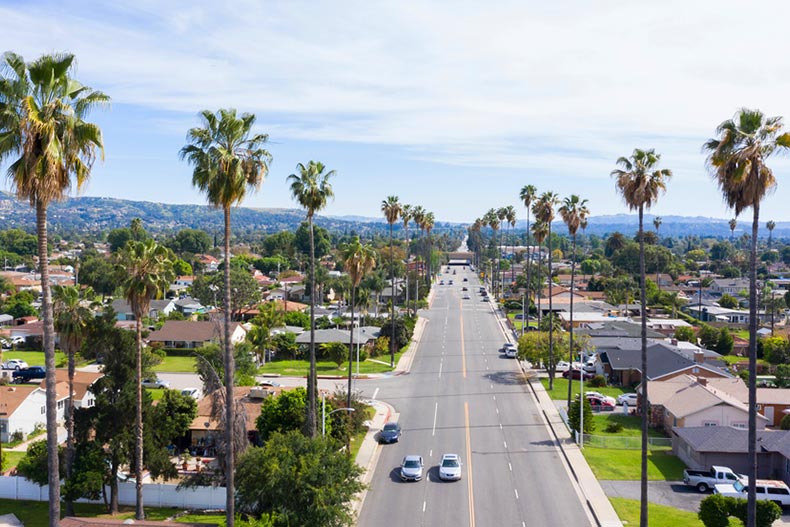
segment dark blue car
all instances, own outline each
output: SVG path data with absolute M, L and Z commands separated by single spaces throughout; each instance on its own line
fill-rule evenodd
M 395 422 L 387 422 L 384 426 L 380 432 L 378 437 L 379 443 L 391 443 L 398 442 L 401 435 L 401 429 L 399 424 Z

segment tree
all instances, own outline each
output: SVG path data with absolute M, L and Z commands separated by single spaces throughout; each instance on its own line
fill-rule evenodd
M 315 246 L 313 220 L 314 214 L 325 207 L 329 199 L 334 196 L 331 184 L 328 180 L 336 174 L 334 170 L 325 172 L 326 167 L 320 162 L 310 161 L 306 166 L 300 163 L 297 166 L 298 175 L 292 174 L 288 176 L 288 180 L 292 197 L 305 209 L 310 235 L 310 343 L 309 348 L 310 366 L 308 382 L 307 426 L 306 433 L 311 437 L 316 437 L 316 416 L 317 378 L 315 352 L 315 320 L 314 316 L 316 287 L 315 278 Z
M 59 334 L 61 350 L 68 356 L 68 393 L 74 393 L 73 384 L 75 372 L 75 355 L 81 347 L 86 337 L 88 323 L 93 317 L 93 311 L 82 304 L 84 300 L 93 296 L 93 291 L 89 288 L 81 292 L 76 286 L 68 286 L 54 285 L 53 290 L 53 300 L 54 328 Z M 74 458 L 74 405 L 73 398 L 69 396 L 66 407 L 66 428 L 67 432 L 65 470 L 66 479 L 71 477 Z M 73 516 L 73 501 L 66 499 L 66 516 Z
M 216 208 L 222 208 L 224 216 L 224 256 L 225 306 L 231 306 L 230 254 L 231 218 L 231 206 L 242 203 L 248 190 L 258 190 L 268 170 L 272 155 L 263 147 L 269 137 L 265 134 L 251 134 L 256 116 L 246 113 L 237 117 L 236 109 L 222 109 L 215 113 L 205 110 L 201 112 L 202 126 L 190 129 L 187 135 L 189 143 L 180 150 L 180 157 L 193 166 L 192 184 L 206 194 L 208 202 Z M 225 420 L 225 443 L 233 445 L 234 401 L 233 378 L 234 360 L 230 338 L 231 311 L 225 308 L 224 315 L 225 400 L 231 403 L 226 405 Z M 235 488 L 233 479 L 234 461 L 233 449 L 229 447 L 226 458 L 226 527 L 233 527 L 235 518 L 234 507 Z
M 405 306 L 408 314 L 409 312 L 409 272 L 410 246 L 410 239 L 408 227 L 413 218 L 412 213 L 412 206 L 409 204 L 403 204 L 401 207 L 401 219 L 404 231 L 405 231 L 405 249 L 406 247 L 405 262 L 406 266 L 404 275 L 406 279 L 406 289 Z
M 179 231 L 169 245 L 176 252 L 180 254 L 186 253 L 191 254 L 200 254 L 208 252 L 212 246 L 212 241 L 210 237 L 205 231 L 198 229 L 190 229 L 186 228 Z
M 369 245 L 362 244 L 357 236 L 349 243 L 345 244 L 340 247 L 338 258 L 351 279 L 352 290 L 351 313 L 351 318 L 352 328 L 348 354 L 348 407 L 350 407 L 352 394 L 352 381 L 353 345 L 354 303 L 357 288 L 365 275 L 375 268 L 376 264 L 375 256 L 376 256 L 375 250 Z
M 781 364 L 776 367 L 775 374 L 777 387 L 782 388 L 786 388 L 790 387 L 790 364 Z
M 569 407 L 568 416 L 570 426 L 574 431 L 579 432 L 581 425 L 581 415 L 580 406 L 583 406 L 584 419 L 583 420 L 585 434 L 591 434 L 595 429 L 595 422 L 590 402 L 586 397 L 580 397 L 578 394 Z
M 28 201 L 35 210 L 42 297 L 43 341 L 46 372 L 46 414 L 49 461 L 49 525 L 57 526 L 60 516 L 60 490 L 57 443 L 54 326 L 48 262 L 47 212 L 50 203 L 63 200 L 73 185 L 80 190 L 89 177 L 97 153 L 103 157 L 102 135 L 98 126 L 85 120 L 92 109 L 109 102 L 109 97 L 82 84 L 72 77 L 74 56 L 70 54 L 45 55 L 27 65 L 21 56 L 8 52 L 3 55 L 4 71 L 0 81 L 0 163 L 11 158 L 8 173 L 12 187 L 18 199 Z
M 273 434 L 304 430 L 306 422 L 306 390 L 300 387 L 293 390 L 282 391 L 278 396 L 265 398 L 261 406 L 261 413 L 255 422 L 261 442 L 266 443 Z
M 657 242 L 661 240 L 658 235 L 660 227 L 662 223 L 662 219 L 659 215 L 653 218 L 653 223 L 655 230 Z M 657 269 L 656 274 L 656 283 L 660 291 L 660 281 L 659 272 Z
M 705 324 L 701 324 L 697 336 L 702 347 L 708 349 L 714 349 L 719 339 L 719 333 L 716 329 L 709 325 Z
M 24 477 L 40 486 L 48 485 L 49 465 L 48 450 L 46 440 L 39 440 L 29 444 L 23 457 L 19 462 L 17 466 L 17 472 Z M 59 471 L 62 477 L 64 470 L 63 463 L 61 461 Z M 59 450 L 63 451 L 61 446 Z
M 395 320 L 395 299 L 394 268 L 393 243 L 393 226 L 398 220 L 402 212 L 402 207 L 397 196 L 388 196 L 381 204 L 381 210 L 384 215 L 389 226 L 389 252 L 390 259 L 391 311 L 390 316 L 393 325 Z M 393 346 L 390 350 L 391 368 L 395 368 L 394 359 L 395 350 Z
M 536 198 L 537 190 L 534 185 L 525 185 L 520 189 L 519 197 L 524 205 L 526 213 L 526 228 L 527 250 L 527 265 L 526 269 L 527 273 L 527 284 L 531 284 L 531 273 L 532 263 L 531 246 L 529 238 L 530 234 L 530 211 L 532 204 Z M 529 286 L 528 288 L 528 297 L 529 295 Z
M 730 241 L 731 245 L 734 241 L 734 230 L 736 229 L 737 225 L 737 218 L 733 218 L 729 220 L 728 224 L 731 231 Z
M 590 215 L 586 205 L 588 200 L 583 200 L 576 195 L 572 195 L 565 199 L 559 210 L 560 215 L 565 223 L 572 238 L 573 247 L 572 250 L 574 257 L 571 261 L 570 313 L 570 343 L 569 348 L 573 350 L 573 308 L 576 256 L 576 237 L 578 229 L 583 221 Z M 567 403 L 569 407 L 571 402 L 572 379 L 569 379 L 568 388 Z M 573 363 L 572 351 L 568 362 Z
M 136 519 L 140 520 L 144 519 L 143 497 L 143 431 L 142 366 L 143 344 L 142 331 L 143 317 L 148 315 L 152 299 L 164 294 L 176 276 L 173 267 L 174 254 L 168 249 L 151 239 L 144 241 L 129 241 L 119 254 L 119 275 L 124 277 L 121 287 L 135 317 L 137 351 L 136 366 L 136 414 L 135 437 L 136 497 Z
M 329 254 L 332 248 L 331 239 L 330 235 L 327 230 L 317 225 L 313 224 L 313 247 L 315 258 L 319 259 Z M 294 249 L 299 252 L 309 257 L 311 253 L 310 236 L 310 224 L 306 221 L 301 223 L 294 234 Z
M 547 228 L 547 245 L 549 255 L 548 262 L 548 288 L 549 312 L 553 314 L 553 307 L 552 288 L 553 284 L 552 275 L 552 260 L 551 223 L 555 216 L 554 208 L 558 205 L 559 199 L 555 193 L 551 192 L 544 192 L 533 206 L 533 212 L 537 220 L 544 224 Z M 549 325 L 549 353 L 550 357 L 549 380 L 549 390 L 553 389 L 553 382 L 555 373 L 553 355 L 553 340 L 554 332 L 553 325 Z
M 238 318 L 240 313 L 246 308 L 257 305 L 261 299 L 260 287 L 247 269 L 231 264 L 230 275 L 230 306 L 227 310 L 225 300 L 227 298 L 224 278 L 224 274 L 216 273 L 196 277 L 191 288 L 192 295 L 205 305 L 213 305 L 217 302 L 220 309 L 229 311 L 231 318 Z
M 766 223 L 766 228 L 768 229 L 769 233 L 768 245 L 769 251 L 772 247 L 772 233 L 775 227 L 776 227 L 776 223 L 772 220 L 771 220 Z
M 771 364 L 782 364 L 788 362 L 788 348 L 790 344 L 786 338 L 778 336 L 772 336 L 761 339 L 763 358 Z
M 331 342 L 329 343 L 325 343 L 321 345 L 321 349 L 323 357 L 336 363 L 339 369 L 346 359 L 346 352 L 348 351 L 348 347 L 343 342 Z
M 329 438 L 308 438 L 297 432 L 293 431 L 284 434 L 276 433 L 271 436 L 263 448 L 250 448 L 240 458 L 238 470 L 239 488 L 237 498 L 239 509 L 255 518 L 275 510 L 283 525 L 352 525 L 353 517 L 350 502 L 363 487 L 359 480 L 361 469 L 357 467 L 351 458 L 338 450 L 336 440 Z
M 728 355 L 732 352 L 734 344 L 734 339 L 732 335 L 727 327 L 722 327 L 719 331 L 719 337 L 714 349 L 718 353 L 724 355 Z
M 548 235 L 549 231 L 548 225 L 544 221 L 537 220 L 532 226 L 532 235 L 538 246 L 537 279 L 536 287 L 537 309 L 537 313 L 538 323 L 540 323 L 542 313 L 541 304 L 541 300 L 543 285 L 543 280 L 541 274 L 542 262 L 543 262 L 541 245 Z M 553 387 L 553 381 L 550 376 L 550 381 Z M 528 282 L 528 287 L 532 285 L 532 282 Z
M 695 338 L 693 329 L 689 326 L 683 326 L 676 328 L 674 336 L 678 341 L 690 342 Z
M 760 205 L 766 194 L 777 185 L 772 171 L 766 164 L 766 160 L 776 152 L 790 148 L 790 134 L 782 133 L 783 123 L 782 117 L 766 117 L 759 110 L 743 109 L 738 111 L 734 118 L 722 122 L 716 129 L 717 138 L 709 139 L 702 148 L 708 152 L 707 165 L 722 192 L 725 202 L 737 215 L 751 206 L 753 215 L 750 243 L 749 290 L 749 363 L 748 476 L 754 482 L 757 473 L 756 442 L 756 392 L 757 310 L 757 245 Z M 751 485 L 748 492 L 747 527 L 755 527 L 756 515 L 756 503 L 755 486 Z
M 656 201 L 660 192 L 666 190 L 665 182 L 672 174 L 670 170 L 657 168 L 661 156 L 652 149 L 648 150 L 635 149 L 631 157 L 620 157 L 617 161 L 618 168 L 611 173 L 617 180 L 616 186 L 630 210 L 638 210 L 639 223 L 640 271 L 641 358 L 641 369 L 643 378 L 648 378 L 647 366 L 646 283 L 644 240 L 644 210 L 650 208 Z M 641 444 L 641 481 L 640 504 L 640 527 L 648 527 L 648 495 L 647 482 L 648 426 L 647 385 L 643 384 L 643 392 L 641 402 L 642 431 Z

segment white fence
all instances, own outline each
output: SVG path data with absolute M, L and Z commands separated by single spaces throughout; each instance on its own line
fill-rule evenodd
M 146 506 L 157 507 L 172 507 L 198 510 L 213 509 L 224 510 L 225 506 L 226 491 L 225 487 L 202 487 L 178 490 L 176 484 L 147 483 L 143 485 L 143 501 Z M 20 476 L 1 476 L 0 481 L 0 498 L 16 500 L 48 501 L 48 486 L 40 487 L 36 484 Z M 123 505 L 134 505 L 136 500 L 135 482 L 118 482 L 118 493 L 119 503 Z M 78 500 L 83 503 L 91 500 Z M 92 503 L 103 503 L 99 500 Z M 108 498 L 109 500 L 109 488 L 107 488 Z

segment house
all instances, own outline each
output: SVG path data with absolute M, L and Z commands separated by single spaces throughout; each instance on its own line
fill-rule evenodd
M 740 379 L 733 380 L 725 379 L 717 384 L 713 382 L 709 383 L 707 377 L 697 377 L 690 375 L 684 375 L 661 381 L 648 381 L 648 402 L 650 409 L 651 426 L 671 431 L 677 428 L 702 426 L 729 426 L 737 428 L 746 428 L 748 421 L 748 406 L 742 399 L 745 386 Z M 758 414 L 757 423 L 758 429 L 763 429 L 768 421 L 764 416 Z
M 743 290 L 749 291 L 749 280 L 745 278 L 717 278 L 712 280 L 709 288 L 712 293 L 719 295 L 727 294 L 731 296 L 737 296 Z
M 689 323 L 681 319 L 657 318 L 649 318 L 646 323 L 648 328 L 669 337 L 674 336 L 677 329 L 681 327 L 693 327 Z
M 174 301 L 175 309 L 188 318 L 195 314 L 201 313 L 205 312 L 205 307 L 196 299 L 189 297 L 183 297 Z
M 26 385 L 8 385 L 0 386 L 0 398 L 4 405 L 0 414 L 0 441 L 7 442 L 15 434 L 21 434 L 22 438 L 26 438 L 38 428 L 44 427 L 46 422 L 46 390 L 37 385 Z M 57 422 L 63 422 L 66 403 L 68 396 L 68 383 L 58 382 L 56 388 Z
M 99 378 L 103 377 L 103 373 L 95 372 L 75 371 L 72 383 L 72 394 L 74 401 L 74 407 L 78 409 L 92 407 L 95 403 L 95 396 L 89 389 Z M 64 368 L 55 369 L 56 384 L 65 383 L 66 387 L 66 392 L 68 392 L 68 370 Z M 46 381 L 42 381 L 39 386 L 42 389 L 46 390 Z
M 747 473 L 749 464 L 748 457 L 748 433 L 747 429 L 725 426 L 697 427 L 675 428 L 672 433 L 672 452 L 691 469 L 706 470 L 712 465 L 727 466 L 740 473 Z M 790 431 L 757 430 L 757 477 L 767 479 L 781 479 L 790 485 Z
M 599 322 L 587 322 L 576 332 L 580 335 L 586 335 L 592 339 L 604 337 L 615 337 L 620 338 L 625 337 L 636 338 L 641 336 L 641 325 L 631 322 L 619 319 L 612 318 Z M 648 327 L 647 332 L 647 338 L 652 339 L 660 339 L 664 336 Z
M 405 280 L 395 279 L 394 285 L 396 305 L 405 301 L 406 288 L 406 284 Z M 379 301 L 384 304 L 388 303 L 391 299 L 393 295 L 391 285 L 389 280 L 387 280 L 386 285 L 379 294 Z
M 148 317 L 157 320 L 160 314 L 166 316 L 175 310 L 175 303 L 173 299 L 157 300 L 155 299 L 150 302 Z M 116 314 L 117 321 L 134 321 L 135 318 L 130 305 L 126 299 L 120 298 L 113 300 L 111 306 Z
M 320 329 L 315 330 L 315 343 L 320 344 L 336 342 L 347 344 L 351 344 L 351 332 L 346 330 L 336 329 L 331 328 L 322 330 Z M 372 340 L 374 340 L 379 336 L 380 328 L 362 326 L 364 327 L 356 329 L 354 336 L 354 344 L 359 343 L 363 345 Z M 296 343 L 304 345 L 310 343 L 310 332 L 306 331 L 296 337 Z
M 11 326 L 13 323 L 14 319 L 12 315 L 4 314 L 0 314 L 0 326 Z
M 219 342 L 222 335 L 224 324 L 219 321 L 185 321 L 167 320 L 161 329 L 152 332 L 148 339 L 148 343 L 160 343 L 166 348 L 198 348 L 214 342 Z M 231 322 L 231 343 L 236 344 L 242 342 L 246 336 L 246 331 L 240 323 Z
M 758 412 L 762 413 L 768 420 L 768 426 L 778 427 L 781 421 L 784 416 L 790 414 L 790 389 L 786 388 L 757 388 L 757 404 Z
M 197 260 L 203 268 L 207 273 L 212 273 L 217 271 L 219 264 L 219 260 L 211 255 L 206 254 L 202 254 L 197 256 Z

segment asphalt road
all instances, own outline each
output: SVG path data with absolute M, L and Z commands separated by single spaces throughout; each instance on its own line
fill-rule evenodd
M 444 274 L 443 279 L 453 278 L 454 285 L 439 286 L 431 308 L 425 313 L 428 320 L 409 374 L 360 383 L 364 395 L 386 401 L 396 409 L 404 433 L 399 444 L 380 446 L 380 456 L 358 522 L 359 526 L 406 525 L 515 526 L 538 525 L 586 525 L 590 523 L 550 434 L 544 425 L 537 405 L 520 375 L 515 360 L 506 358 L 499 352 L 504 340 L 490 304 L 478 294 L 479 284 L 471 272 L 458 269 L 456 276 Z M 425 478 L 418 483 L 402 483 L 397 475 L 401 459 L 408 454 L 421 454 L 425 461 Z M 443 453 L 458 453 L 464 463 L 462 481 L 447 483 L 438 480 L 438 464 Z M 468 286 L 471 299 L 463 300 L 463 285 Z

